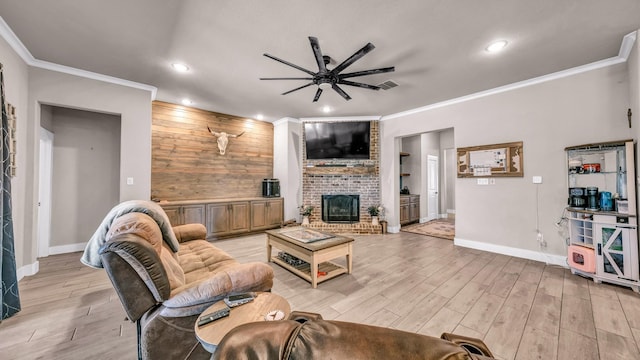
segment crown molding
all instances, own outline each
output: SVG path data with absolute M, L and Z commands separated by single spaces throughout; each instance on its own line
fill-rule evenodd
M 618 55 L 610 58 L 588 64 L 522 81 L 483 91 L 460 97 L 401 112 L 384 116 L 382 116 L 381 121 L 389 120 L 407 116 L 427 111 L 460 103 L 485 97 L 534 85 L 567 77 L 626 62 L 636 40 L 637 32 L 635 31 L 624 36 Z
M 303 122 L 311 122 L 309 121 L 317 122 L 328 121 L 326 122 L 337 121 L 374 121 L 382 119 L 380 116 L 352 116 L 350 117 L 317 117 L 299 118 Z
M 151 92 L 151 100 L 155 100 L 157 93 L 157 87 L 123 79 L 71 67 L 36 59 L 24 45 L 0 15 L 0 35 L 11 47 L 26 64 L 30 66 L 90 79 L 143 90 Z

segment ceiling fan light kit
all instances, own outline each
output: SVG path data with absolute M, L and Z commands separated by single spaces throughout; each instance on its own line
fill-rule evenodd
M 265 52 L 264 56 L 306 73 L 311 77 L 289 77 L 267 78 L 260 78 L 260 80 L 306 80 L 311 82 L 283 93 L 283 95 L 314 85 L 318 86 L 313 102 L 317 102 L 323 91 L 331 88 L 346 100 L 352 99 L 339 85 L 345 85 L 363 88 L 373 90 L 380 90 L 379 86 L 358 82 L 351 81 L 345 79 L 356 77 L 391 72 L 395 71 L 395 67 L 389 67 L 360 71 L 349 73 L 343 73 L 341 72 L 375 48 L 373 44 L 369 43 L 331 70 L 327 69 L 327 65 L 331 64 L 331 59 L 328 55 L 323 55 L 319 45 L 318 39 L 314 37 L 309 37 L 310 44 L 318 67 L 318 71 L 314 72 L 266 53 Z

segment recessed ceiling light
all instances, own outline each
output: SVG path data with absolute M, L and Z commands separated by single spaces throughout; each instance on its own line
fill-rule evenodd
M 498 40 L 488 45 L 485 50 L 488 52 L 493 52 L 491 53 L 497 52 L 503 49 L 507 46 L 508 42 L 505 40 Z
M 330 110 L 332 110 L 330 106 L 326 105 L 322 108 L 322 110 L 324 113 L 328 113 L 332 111 Z
M 181 102 L 183 105 L 189 106 L 187 105 L 192 105 L 193 103 L 193 101 L 187 98 L 184 99 L 182 99 Z
M 189 71 L 189 67 L 187 65 L 180 63 L 172 63 L 171 65 L 174 69 L 175 70 L 179 72 L 185 72 Z
M 257 114 L 256 117 L 257 120 L 263 120 L 264 118 L 265 117 L 261 114 Z

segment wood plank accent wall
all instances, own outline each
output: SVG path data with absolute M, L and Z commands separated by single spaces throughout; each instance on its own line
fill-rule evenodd
M 249 119 L 162 102 L 154 101 L 152 105 L 152 156 L 151 199 L 161 201 L 212 199 L 227 199 L 237 197 L 257 197 L 262 195 L 262 179 L 273 177 L 273 124 L 266 122 Z M 216 131 L 237 134 L 246 131 L 242 136 L 229 139 L 225 155 L 220 154 L 217 145 L 216 138 L 208 132 L 207 126 Z

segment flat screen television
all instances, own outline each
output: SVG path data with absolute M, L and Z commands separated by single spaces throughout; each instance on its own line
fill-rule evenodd
M 304 123 L 304 133 L 307 159 L 370 159 L 370 121 L 358 121 L 356 122 L 326 122 Z

